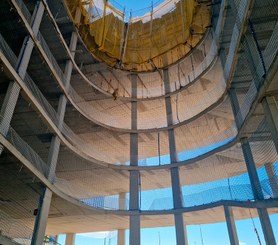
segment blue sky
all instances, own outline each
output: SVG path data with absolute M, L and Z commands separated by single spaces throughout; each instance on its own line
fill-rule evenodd
M 151 0 L 112 0 L 110 1 L 109 1 L 112 5 L 117 6 L 117 4 L 113 4 L 116 2 L 120 4 L 121 6 L 125 7 L 127 11 L 133 10 L 134 11 L 145 8 L 151 6 L 152 2 Z M 157 2 L 157 0 L 154 0 L 154 2 Z

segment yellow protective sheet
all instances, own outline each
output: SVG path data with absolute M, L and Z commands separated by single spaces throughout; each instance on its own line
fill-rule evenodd
M 149 71 L 154 70 L 168 66 L 176 62 L 182 58 L 196 46 L 203 37 L 206 31 L 206 27 L 210 24 L 210 7 L 205 3 L 197 5 L 196 0 L 181 0 L 177 2 L 171 0 L 167 0 L 151 10 L 152 11 L 140 17 L 135 16 L 125 23 L 125 17 L 124 13 L 116 9 L 107 0 L 65 0 L 73 21 L 77 11 L 81 11 L 81 18 L 76 25 L 81 36 L 88 49 L 97 59 L 106 63 L 110 66 L 133 71 Z

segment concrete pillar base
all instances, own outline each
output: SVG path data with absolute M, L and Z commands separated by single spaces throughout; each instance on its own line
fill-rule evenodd
M 68 233 L 67 232 L 66 237 L 65 245 L 74 245 L 75 243 L 76 234 L 72 233 Z

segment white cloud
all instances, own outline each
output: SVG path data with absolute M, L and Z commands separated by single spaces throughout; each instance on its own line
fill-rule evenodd
M 78 235 L 86 237 L 97 238 L 111 238 L 116 236 L 117 235 L 116 231 L 110 231 L 112 232 L 106 231 L 108 232 L 101 232 L 85 233 L 79 233 Z

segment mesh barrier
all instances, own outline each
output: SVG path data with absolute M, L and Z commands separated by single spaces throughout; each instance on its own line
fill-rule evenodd
M 239 143 L 234 146 L 226 150 L 218 152 L 208 157 L 180 167 L 180 176 L 185 207 L 190 207 L 212 203 L 222 200 L 235 200 L 240 201 L 253 200 L 254 198 L 241 146 Z M 102 169 L 99 170 L 88 166 L 87 168 L 72 161 L 72 156 L 60 156 L 61 171 L 56 172 L 60 177 L 57 183 L 62 190 L 66 187 L 62 181 L 67 180 L 67 188 L 71 191 L 71 195 L 76 198 L 83 195 L 82 202 L 94 207 L 109 209 L 120 209 L 119 199 L 120 193 L 127 193 L 125 199 L 125 209 L 129 208 L 128 201 L 129 197 L 128 192 L 129 183 L 127 177 L 129 176 L 127 171 L 120 171 L 122 177 L 112 170 Z M 265 199 L 275 197 L 276 192 L 278 187 L 277 182 L 277 166 L 278 156 L 266 125 L 265 120 L 261 120 L 256 130 L 249 139 L 260 182 L 262 187 Z M 171 185 L 169 170 L 150 170 L 148 171 L 140 171 L 140 204 L 141 210 L 155 210 L 172 209 L 173 205 Z M 266 163 L 273 165 L 273 175 L 267 175 Z M 121 182 L 121 191 L 119 186 L 115 189 L 114 181 Z M 90 189 L 95 191 L 95 196 L 84 198 L 89 193 L 94 194 Z M 105 191 L 107 195 L 99 195 Z M 71 167 L 74 165 L 77 170 Z M 117 176 L 117 180 L 113 179 Z
M 171 178 L 169 170 L 155 170 L 155 174 L 148 171 L 140 171 L 140 195 L 139 206 L 141 210 L 164 210 L 173 209 L 173 198 L 171 186 Z M 153 186 L 156 186 L 156 189 L 153 189 Z
M 185 206 L 187 200 L 197 200 L 187 205 L 197 205 L 214 202 L 218 200 L 243 200 L 252 199 L 252 194 L 241 150 L 238 145 L 228 150 L 215 154 L 210 158 L 206 158 L 203 164 L 199 161 L 181 168 L 181 172 L 183 184 Z M 128 183 L 120 190 L 110 181 L 112 175 L 119 177 L 119 173 L 127 180 L 127 171 L 117 171 L 104 168 L 96 171 L 95 167 L 86 163 L 81 167 L 80 159 L 63 159 L 64 164 L 73 161 L 75 168 L 68 171 L 63 167 L 63 171 L 57 172 L 58 177 L 55 184 L 67 194 L 92 206 L 113 209 L 119 209 L 119 193 L 128 192 Z M 262 120 L 256 133 L 250 137 L 251 147 L 254 152 L 254 159 L 258 169 L 259 178 L 263 188 L 264 197 L 268 198 L 274 196 L 273 186 L 277 181 L 276 173 L 268 179 L 269 171 L 263 169 L 264 163 L 270 163 L 276 168 L 277 154 L 269 134 Z M 83 137 L 75 134 L 66 124 L 60 125 L 56 113 L 35 85 L 31 78 L 27 75 L 25 81 L 28 88 L 43 107 L 49 116 L 61 130 L 70 143 L 88 155 L 100 159 L 110 148 L 103 148 L 103 151 L 99 151 L 101 145 L 105 146 L 107 142 L 103 141 L 96 147 L 92 147 L 91 138 L 87 136 Z M 171 199 L 167 186 L 156 186 L 157 190 L 151 190 L 150 195 L 143 192 L 153 188 L 145 184 L 148 179 L 154 181 L 154 177 L 150 177 L 151 173 L 142 172 L 142 191 L 141 196 L 144 202 L 140 208 L 151 209 L 158 209 L 170 208 Z M 201 144 L 207 146 L 213 142 L 219 143 L 219 139 L 228 140 L 235 136 L 236 131 L 233 122 L 233 118 L 225 118 L 220 124 L 212 124 L 214 128 L 207 127 L 204 131 L 212 133 L 214 129 L 219 135 L 210 137 L 207 133 L 205 139 Z M 33 150 L 14 133 L 9 133 L 7 139 L 31 162 L 43 173 L 46 171 L 40 159 Z M 254 80 L 249 88 L 248 86 L 239 97 L 241 118 L 245 119 L 257 95 L 257 85 Z M 167 150 L 161 148 L 160 137 L 163 143 L 167 141 L 166 135 L 162 136 L 156 133 L 152 135 L 155 147 L 152 152 L 140 157 L 141 165 L 153 164 L 153 160 L 148 160 L 148 155 L 156 157 L 155 161 L 160 163 L 161 159 L 157 157 L 157 152 L 167 155 Z M 13 64 L 16 59 L 2 39 L 1 47 Z M 177 115 L 176 122 L 182 115 L 178 110 L 172 95 L 173 112 Z M 217 108 L 209 113 L 220 115 L 228 106 L 224 102 L 221 106 L 227 107 L 225 109 Z M 165 171 L 158 172 L 159 180 L 161 184 L 161 178 L 165 176 L 165 182 L 169 173 Z M 183 145 L 180 126 L 175 134 L 180 136 L 178 147 Z M 277 33 L 273 33 L 270 39 L 269 49 L 275 45 L 273 38 Z M 269 68 L 275 55 L 271 55 L 265 65 Z M 251 68 L 246 68 L 247 72 L 241 74 L 243 78 L 250 76 Z M 142 144 L 144 137 L 146 142 L 151 138 L 146 134 L 142 134 L 140 139 Z M 120 137 L 128 146 L 129 134 Z M 163 205 L 159 197 L 159 192 L 165 192 L 164 200 Z M 109 140 L 106 129 L 102 134 L 97 135 Z M 49 54 L 50 52 L 43 40 L 42 36 L 38 37 Z M 262 75 L 263 63 L 258 65 L 258 74 Z M 205 115 L 201 123 L 208 124 L 209 116 Z M 244 195 L 239 196 L 239 189 L 244 190 Z M 142 145 L 140 152 L 145 153 L 143 149 L 149 147 Z M 262 55 L 270 54 L 266 48 Z M 178 148 L 178 153 L 183 153 L 184 149 Z M 63 78 L 63 73 L 59 72 L 58 76 Z M 232 63 L 229 57 L 226 64 Z M 260 144 L 256 143 L 257 137 L 259 137 Z M 53 57 L 50 62 L 56 62 Z M 117 161 L 127 161 L 119 158 Z M 107 187 L 102 183 L 107 181 Z M 227 122 L 231 123 L 226 129 Z M 190 89 L 184 91 L 189 94 Z M 194 121 L 190 126 L 196 125 Z M 144 111 L 144 105 L 140 110 Z M 225 191 L 219 191 L 221 187 Z M 236 48 L 231 46 L 231 50 Z M 208 170 L 213 171 L 208 174 Z M 217 128 L 222 127 L 221 131 Z M 243 56 L 248 54 L 244 52 Z
M 76 233 L 91 232 L 101 232 L 110 230 L 117 230 L 121 228 L 124 229 L 128 229 L 129 225 L 129 215 L 121 215 L 109 213 L 100 212 L 96 212 L 92 210 L 85 208 L 80 208 L 80 206 L 72 204 L 66 201 L 59 197 L 54 195 L 52 199 L 53 206 L 50 212 L 50 216 L 48 220 L 47 234 L 51 234 L 52 235 L 68 233 L 72 230 L 73 224 L 77 224 L 77 218 L 78 220 L 78 224 L 75 228 Z M 78 240 L 75 241 L 78 242 Z M 103 245 L 103 239 L 102 242 Z
M 49 167 L 34 150 L 30 147 L 28 143 L 23 140 L 12 128 L 10 128 L 6 137 L 9 142 L 17 149 L 18 149 L 23 156 L 36 167 L 36 169 L 40 171 L 45 176 L 47 176 L 49 171 Z
M 179 162 L 197 155 L 202 154 L 206 151 L 209 151 L 220 146 L 220 145 L 225 144 L 235 137 L 237 135 L 237 131 L 232 117 L 227 115 L 232 115 L 231 111 L 230 104 L 228 97 L 222 104 L 200 118 L 191 123 L 186 126 L 179 127 L 174 129 L 176 146 Z M 189 127 L 187 126 L 192 125 Z
M 222 68 L 220 60 L 218 60 L 213 68 L 201 78 L 185 90 L 171 96 L 173 110 L 175 115 L 174 124 L 177 124 L 193 117 L 201 113 L 207 108 L 215 103 L 222 97 L 226 87 L 226 82 L 223 75 Z M 130 117 L 131 103 L 123 100 L 115 100 L 107 98 L 103 99 L 93 99 L 87 101 L 83 98 L 89 95 L 86 87 L 78 87 L 76 92 L 71 86 L 68 95 L 73 99 L 73 103 L 81 110 L 86 117 L 96 123 L 110 127 L 122 129 L 130 129 L 131 127 Z M 138 122 L 138 129 L 150 129 L 166 127 L 167 126 L 166 117 L 166 111 L 164 99 L 158 99 L 154 100 L 138 101 L 138 110 L 137 114 Z M 173 77 L 172 73 L 169 75 Z
M 126 24 L 123 10 L 118 10 L 107 1 L 97 0 L 91 1 L 80 1 L 76 2 L 66 1 L 69 10 L 73 20 L 75 15 L 76 11 L 81 11 L 82 16 L 80 22 L 76 23 L 80 34 L 89 51 L 99 59 L 112 66 L 119 66 L 124 69 L 141 71 L 152 70 L 157 67 L 160 68 L 173 63 L 178 60 L 190 51 L 192 47 L 196 46 L 203 36 L 210 21 L 210 8 L 204 3 L 197 5 L 194 0 L 188 1 L 181 1 L 175 2 L 171 0 L 156 4 L 151 8 L 151 12 L 147 13 L 143 10 L 131 13 L 131 17 Z M 137 16 L 143 13 L 146 13 L 141 17 Z M 167 28 L 160 28 L 167 24 Z M 188 42 L 189 45 L 183 45 Z M 164 30 L 162 34 L 160 30 Z
M 191 53 L 176 64 L 171 66 L 168 68 L 170 76 L 170 91 L 174 92 L 180 89 L 184 89 L 197 80 L 200 76 L 208 71 L 213 65 L 217 56 L 217 44 L 219 40 L 215 37 L 212 29 L 205 36 L 203 41 L 191 51 Z M 117 91 L 117 95 L 119 98 L 124 97 L 131 97 L 131 90 L 130 73 L 120 70 L 108 69 L 95 72 L 90 72 L 90 66 L 84 68 L 87 78 L 93 83 L 103 90 L 111 94 Z M 165 95 L 162 77 L 160 71 L 154 71 L 150 73 L 138 73 L 137 96 L 138 99 L 145 99 L 157 97 Z M 74 89 L 80 94 L 82 87 L 80 83 L 81 75 L 76 75 L 71 82 Z M 88 97 L 88 90 L 91 84 L 82 82 L 84 83 L 83 87 L 87 87 L 84 91 L 82 95 L 85 99 L 85 92 Z
M 6 152 L 4 151 L 1 156 L 1 161 L 2 165 L 0 173 L 0 193 L 1 197 L 0 212 L 0 223 L 1 239 L 5 238 L 7 243 L 2 244 L 8 244 L 9 240 L 15 244 L 31 244 L 31 240 L 35 221 L 34 211 L 37 207 L 39 202 L 39 193 L 36 191 L 40 189 L 40 186 L 36 179 L 20 164 L 16 163 L 17 161 Z
M 250 27 L 250 23 L 247 30 L 245 42 L 243 44 L 243 48 L 244 52 L 241 56 L 242 63 L 239 63 L 238 66 L 244 63 L 244 69 L 240 69 L 237 75 L 237 77 L 241 76 L 241 79 L 246 81 L 247 79 L 250 81 L 250 85 L 244 89 L 241 89 L 241 94 L 237 93 L 237 96 L 239 101 L 240 109 L 236 115 L 236 120 L 239 127 L 241 126 L 256 98 L 258 90 L 260 89 L 264 80 L 265 75 L 268 70 L 273 62 L 277 54 L 278 49 L 273 46 L 278 44 L 276 36 L 277 35 L 276 30 L 277 22 L 274 30 L 271 35 L 265 49 L 261 50 L 256 44 L 256 37 L 251 35 L 255 32 Z M 252 53 L 252 59 L 251 59 L 253 63 L 250 62 L 250 56 Z
M 246 170 L 246 167 L 240 145 L 237 145 L 232 148 L 215 154 L 203 160 L 198 161 L 180 168 L 181 182 L 184 195 L 185 207 L 194 206 L 213 202 L 221 200 L 247 200 L 252 199 L 252 190 Z M 58 188 L 67 194 L 82 201 L 84 203 L 97 208 L 114 209 L 119 209 L 119 193 L 124 193 L 128 192 L 128 171 L 120 171 L 104 168 L 95 167 L 78 157 L 74 158 L 66 152 L 60 154 L 57 169 L 55 184 Z M 172 203 L 171 194 L 171 189 L 166 187 L 170 185 L 169 172 L 166 170 L 156 171 L 154 175 L 151 171 L 141 171 L 141 181 L 142 185 L 141 198 L 141 210 L 154 210 L 167 209 L 171 208 Z M 252 142 L 257 140 L 258 135 L 255 132 L 250 139 L 254 158 L 258 169 L 258 173 L 265 198 L 273 197 L 275 182 L 277 185 L 277 162 L 278 158 L 274 145 L 269 135 L 268 137 L 267 144 L 259 144 Z M 274 171 L 275 174 L 269 178 L 266 174 L 266 170 L 262 166 L 266 163 L 273 163 Z M 146 191 L 155 185 L 159 185 L 161 189 Z M 121 191 L 118 187 L 115 182 L 121 182 Z M 29 154 L 33 155 L 35 152 L 30 149 Z M 265 124 L 264 122 L 260 126 L 261 130 Z M 109 195 L 103 196 L 104 192 Z M 20 149 L 24 146 L 22 143 Z M 38 159 L 32 162 L 38 162 Z M 163 178 L 164 182 L 160 182 Z
M 277 177 L 278 156 L 272 137 L 267 124 L 265 118 L 260 124 L 257 131 L 251 135 L 249 139 L 252 152 L 255 163 L 257 168 L 262 165 L 265 166 L 257 170 L 263 194 L 265 199 L 278 197 L 278 175 Z
M 104 129 L 100 131 L 90 135 L 79 136 L 75 134 L 65 123 L 61 125 L 61 131 L 70 144 L 76 147 L 88 156 L 90 156 L 101 161 L 104 161 L 115 164 L 124 164 L 128 161 L 129 151 L 129 134 L 124 134 L 118 133 Z M 32 80 L 30 76 L 27 73 L 24 82 L 28 89 L 29 89 L 51 119 L 57 126 L 60 125 L 57 114 L 53 108 L 45 98 L 37 87 Z M 159 143 L 158 141 L 152 141 L 151 145 L 155 145 L 151 149 L 148 144 L 142 145 L 143 149 L 147 147 L 151 150 L 151 153 L 144 154 L 149 157 L 157 156 L 158 144 L 160 144 L 161 148 L 161 155 L 167 152 L 166 148 L 162 149 L 163 144 Z M 6 55 L 12 65 L 15 65 L 16 58 L 2 38 L 1 40 L 1 44 Z M 114 154 L 118 154 L 113 158 L 106 154 L 107 150 L 111 152 L 112 148 L 108 148 L 109 145 L 114 148 Z M 220 139 L 226 141 L 225 134 L 216 138 L 216 140 Z M 157 133 L 152 133 L 150 137 L 156 139 L 157 137 Z M 194 125 L 194 123 L 181 127 L 181 129 L 191 127 L 190 125 Z M 144 156 L 143 154 L 140 158 L 143 166 L 144 164 Z M 204 116 L 202 120 L 204 119 L 207 124 L 207 118 Z M 229 126 L 232 124 L 221 124 L 224 126 Z M 111 139 L 115 140 L 115 144 L 111 142 Z M 122 142 L 122 145 L 117 144 L 116 142 Z M 217 143 L 217 141 L 209 141 L 212 143 Z M 168 163 L 167 156 L 165 159 L 166 163 Z M 144 134 L 142 134 L 142 138 L 145 138 Z M 222 130 L 220 130 L 220 134 L 222 134 Z M 211 123 L 215 122 L 212 119 Z M 124 157 L 123 159 L 123 154 L 125 151 Z M 231 132 L 234 132 L 233 128 Z M 203 145 L 197 145 L 201 147 Z M 101 134 L 99 133 L 104 132 Z
M 129 113 L 126 114 L 126 102 L 117 102 L 119 105 L 115 105 L 112 100 L 99 101 L 87 103 L 83 97 L 79 96 L 74 89 L 70 86 L 69 90 L 67 90 L 66 80 L 62 71 L 56 61 L 44 39 L 40 33 L 38 33 L 38 39 L 44 51 L 47 55 L 53 68 L 57 74 L 60 85 L 64 91 L 68 91 L 67 94 L 71 102 L 80 109 L 83 114 L 93 121 L 99 124 L 122 129 L 130 129 L 130 118 Z M 199 83 L 189 90 L 189 93 L 195 92 L 196 94 L 186 96 L 186 102 L 182 95 L 188 93 L 185 91 L 180 97 L 184 99 L 178 100 L 176 95 L 176 103 L 180 102 L 180 106 L 181 107 L 186 103 L 188 110 L 184 114 L 187 114 L 184 120 L 188 119 L 195 116 L 220 98 L 225 89 L 225 79 L 221 78 L 221 72 L 218 71 L 219 77 L 214 78 L 217 70 L 222 68 L 219 61 L 218 68 L 206 76 L 201 79 Z M 138 129 L 158 128 L 166 126 L 165 110 L 158 101 L 148 102 L 149 106 L 145 105 L 144 112 L 140 116 L 140 110 L 138 116 Z M 154 118 L 148 115 L 153 112 L 155 104 L 159 105 L 155 110 L 160 117 Z M 188 107 L 189 102 L 193 101 L 192 98 L 196 99 L 197 105 L 192 105 L 193 109 Z M 213 78 L 216 83 L 220 81 L 221 85 L 217 84 L 212 89 L 208 89 L 214 84 L 209 81 Z M 196 97 L 198 89 L 204 92 L 199 93 L 200 98 L 204 100 L 202 101 Z M 205 96 L 203 95 L 209 91 L 210 96 Z M 148 118 L 152 118 L 152 121 L 148 122 Z M 106 103 L 108 105 L 103 108 Z M 161 124 L 157 125 L 158 121 Z M 176 108 L 179 107 L 177 103 Z M 182 118 L 183 114 L 179 117 Z M 107 109 L 111 108 L 111 110 Z
M 179 103 L 176 108 L 181 107 L 185 104 L 187 104 L 188 111 L 184 111 L 184 113 L 180 115 L 181 121 L 188 119 L 196 115 L 213 103 L 219 99 L 225 90 L 225 81 L 221 72 L 221 65 L 219 61 L 215 68 L 209 72 L 188 90 L 185 90 L 179 94 L 181 99 L 177 100 L 178 95 L 173 96 L 177 103 Z M 83 114 L 91 120 L 99 124 L 122 129 L 130 129 L 130 102 L 120 101 L 114 101 L 113 99 L 97 100 L 88 102 L 81 96 L 70 86 L 68 91 L 68 95 L 72 103 L 80 109 Z M 140 102 L 143 106 L 142 112 L 138 110 L 138 129 L 158 128 L 166 126 L 165 108 L 163 108 L 163 104 L 158 99 L 153 101 Z M 64 84 L 60 84 L 65 90 L 65 81 L 64 76 L 56 61 L 44 40 L 42 36 L 39 33 L 38 38 L 54 67 Z M 155 115 L 161 116 L 159 118 L 155 118 L 152 113 L 156 111 Z M 189 107 L 189 101 L 193 106 Z M 207 96 L 208 93 L 211 96 Z

